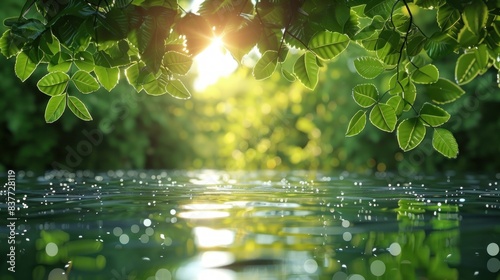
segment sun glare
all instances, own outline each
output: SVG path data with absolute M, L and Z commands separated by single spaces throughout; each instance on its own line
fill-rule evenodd
M 197 76 L 194 82 L 194 88 L 198 91 L 203 91 L 208 86 L 215 83 L 221 78 L 229 75 L 235 71 L 238 65 L 229 52 L 225 51 L 222 40 L 221 38 L 215 37 L 207 48 L 196 56 L 194 60 L 196 73 Z

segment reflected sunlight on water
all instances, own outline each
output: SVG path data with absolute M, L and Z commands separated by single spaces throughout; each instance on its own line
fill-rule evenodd
M 74 173 L 53 172 L 38 177 L 20 172 L 18 177 L 19 219 L 16 230 L 18 269 L 14 277 L 2 263 L 1 279 L 217 279 L 333 279 L 500 279 L 500 195 L 497 178 L 485 176 L 415 178 L 405 181 L 395 181 L 389 176 L 361 176 L 353 174 L 325 174 L 301 171 L 291 172 L 222 172 L 212 171 L 113 171 L 97 174 L 86 171 Z M 2 241 L 8 234 L 7 229 L 1 228 Z M 0 205 L 2 213 L 7 206 Z

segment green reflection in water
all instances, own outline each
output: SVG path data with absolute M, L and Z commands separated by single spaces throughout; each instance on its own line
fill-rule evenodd
M 457 179 L 453 182 L 444 184 L 437 180 L 421 179 L 422 186 L 408 183 L 394 186 L 388 183 L 386 178 L 367 178 L 346 174 L 336 176 L 301 172 L 291 173 L 225 173 L 212 171 L 188 172 L 150 172 L 68 176 L 19 180 L 25 193 L 27 208 L 21 211 L 25 216 L 18 230 L 18 271 L 14 277 L 2 270 L 1 279 L 238 279 L 343 279 L 499 279 L 499 257 L 500 231 L 498 226 L 500 193 L 495 181 Z M 465 191 L 459 185 L 474 185 L 476 189 Z

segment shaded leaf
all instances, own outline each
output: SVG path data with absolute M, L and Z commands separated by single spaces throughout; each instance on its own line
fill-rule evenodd
M 443 104 L 451 102 L 455 100 L 461 96 L 466 92 L 458 86 L 449 80 L 442 78 L 440 78 L 436 83 L 432 84 L 426 85 L 426 94 L 431 98 L 434 103 Z
M 59 52 L 52 57 L 49 63 L 47 68 L 49 72 L 57 72 L 55 71 L 65 72 L 69 71 L 70 68 L 72 63 L 72 59 L 71 55 L 65 52 Z
M 488 8 L 483 1 L 474 1 L 472 4 L 466 5 L 464 10 L 462 14 L 462 18 L 466 26 L 473 34 L 478 35 L 480 34 L 480 30 L 484 28 L 485 25 L 488 18 Z
M 303 85 L 310 89 L 314 89 L 318 83 L 319 77 L 319 67 L 316 62 L 316 56 L 310 52 L 306 52 L 298 59 L 294 65 L 294 73 Z

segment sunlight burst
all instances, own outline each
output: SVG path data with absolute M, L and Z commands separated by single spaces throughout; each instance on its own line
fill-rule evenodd
M 215 83 L 221 78 L 229 75 L 235 71 L 238 66 L 238 64 L 233 58 L 229 52 L 224 49 L 223 43 L 221 38 L 215 37 L 210 45 L 203 51 L 194 58 L 195 68 L 197 77 L 194 82 L 194 89 L 200 92 L 208 86 Z

